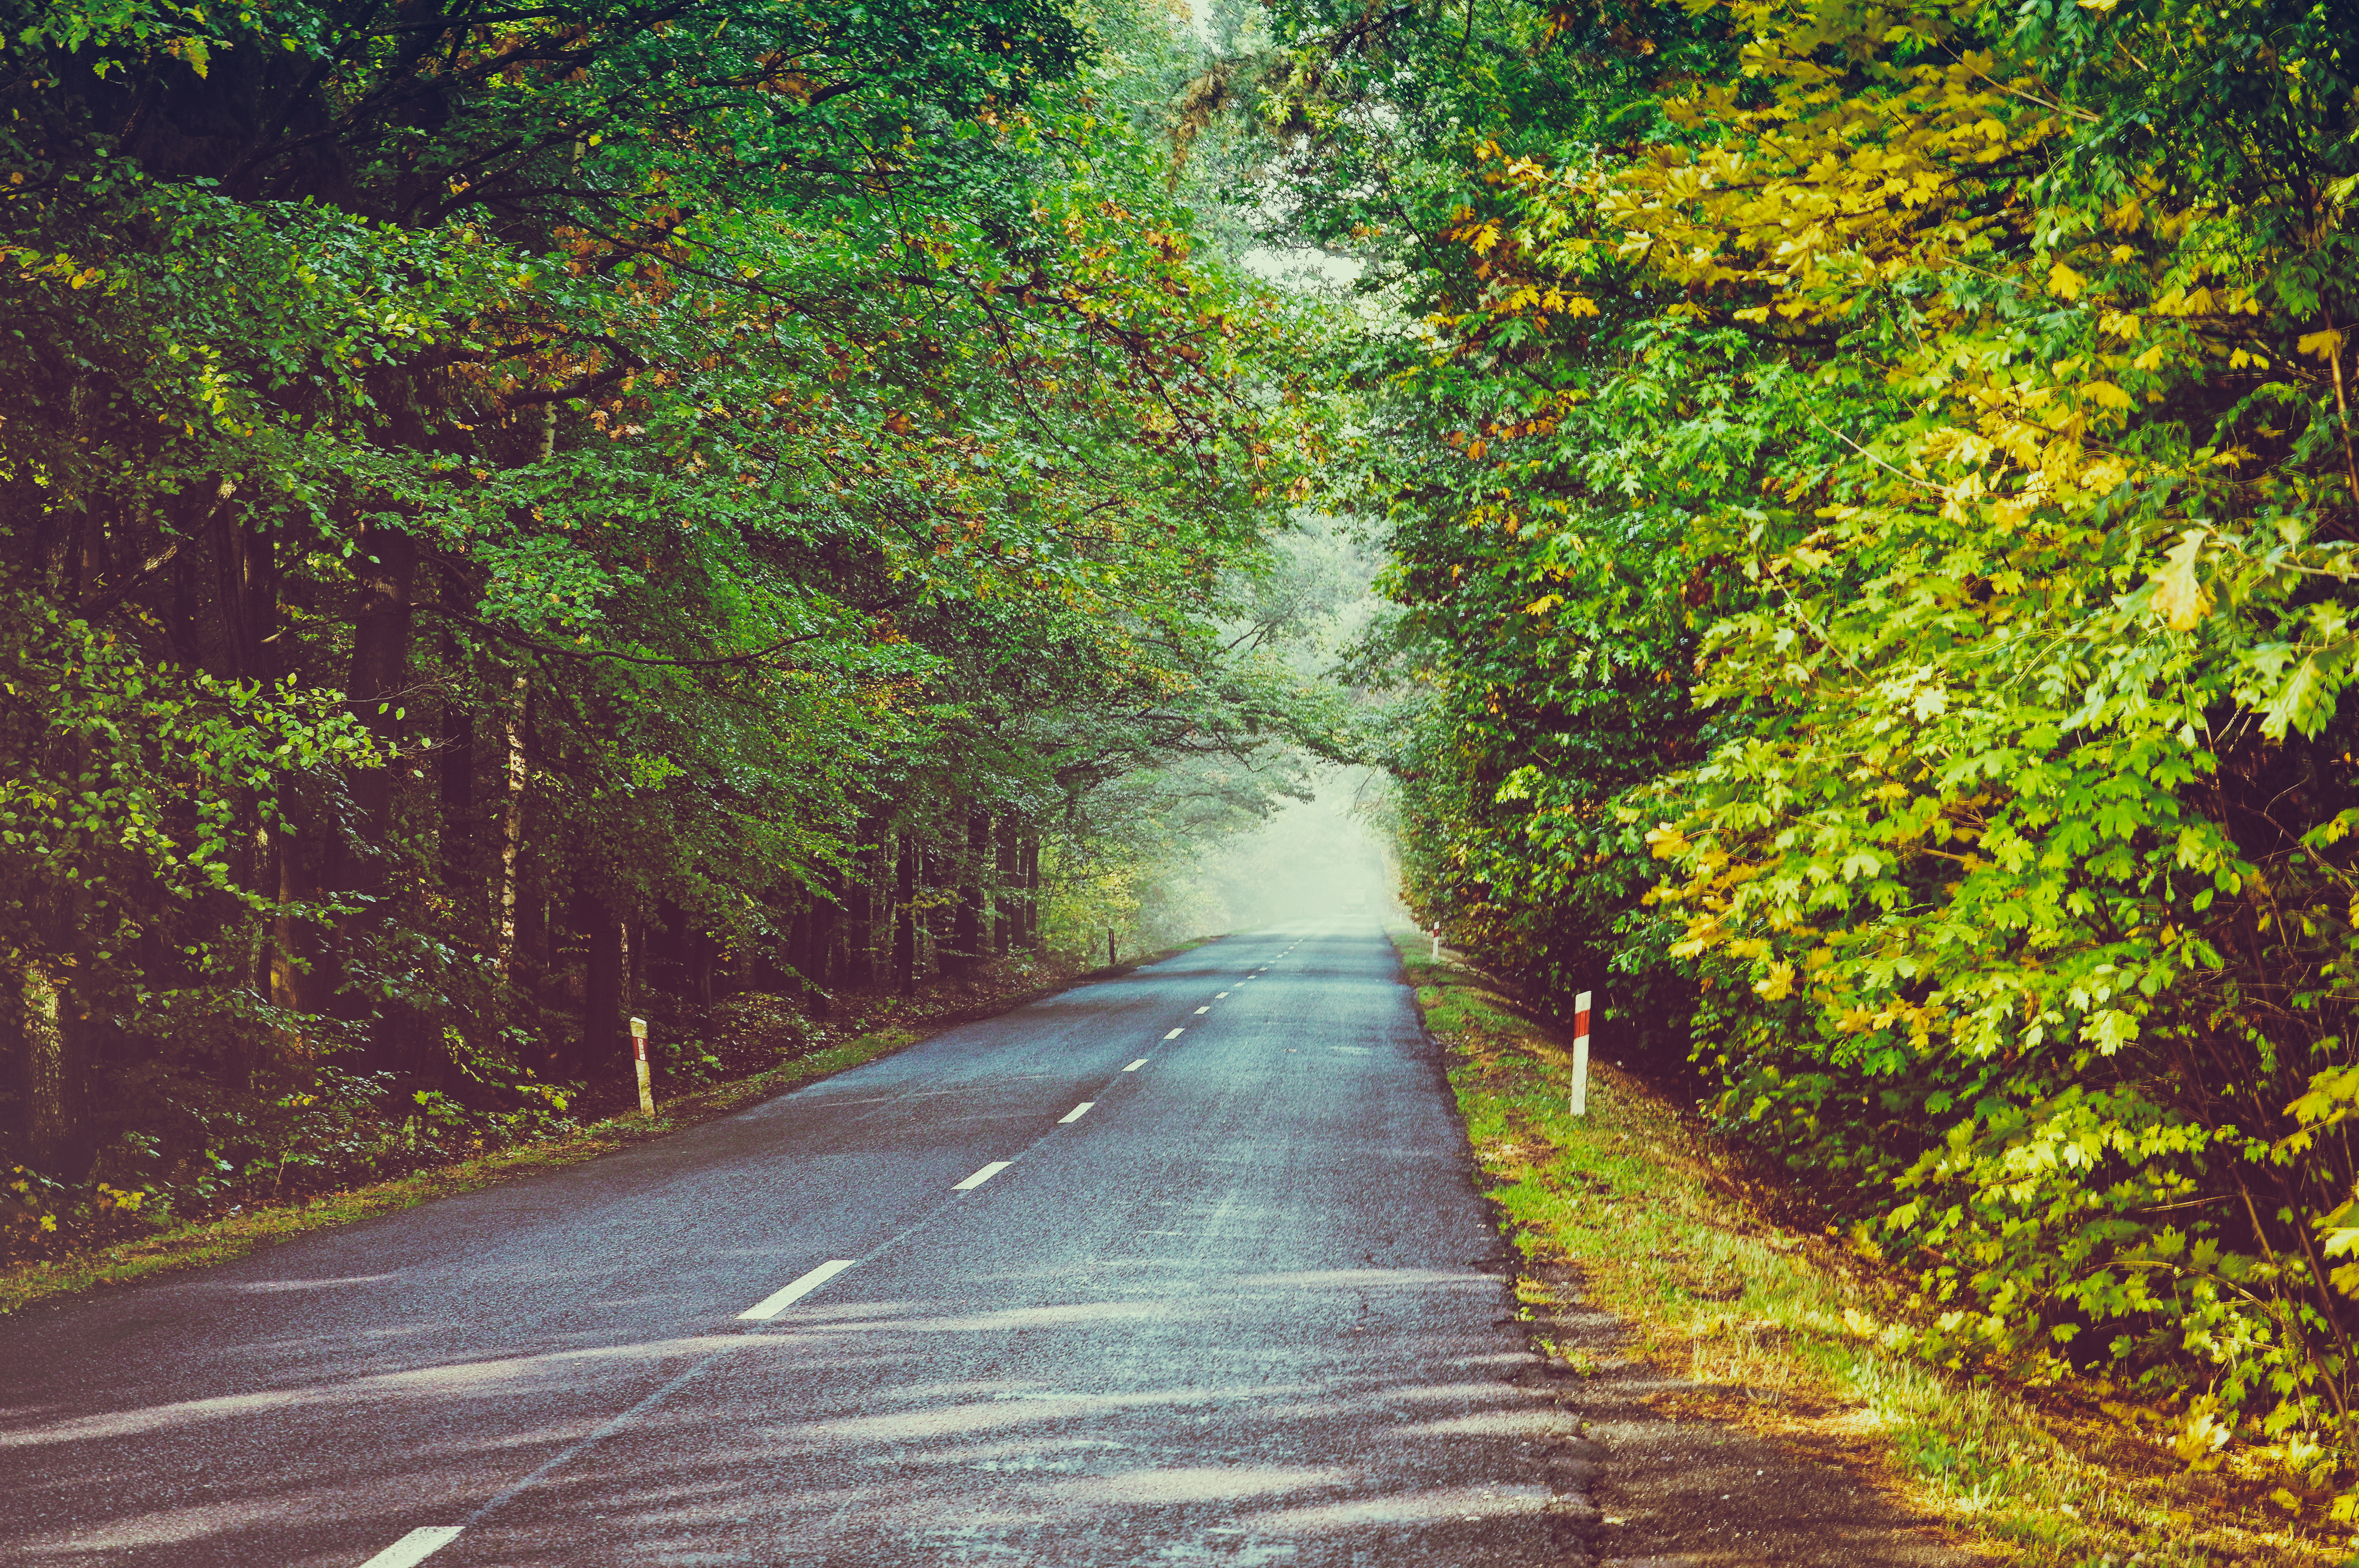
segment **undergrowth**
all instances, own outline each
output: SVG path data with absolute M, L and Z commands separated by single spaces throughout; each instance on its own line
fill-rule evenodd
M 912 1030 L 893 1029 L 865 1034 L 661 1106 L 653 1118 L 631 1113 L 573 1126 L 542 1138 L 378 1182 L 282 1203 L 268 1203 L 170 1227 L 136 1238 L 0 1268 L 0 1315 L 60 1295 L 234 1260 L 264 1245 L 493 1184 L 518 1174 L 571 1164 L 622 1147 L 677 1130 L 804 1082 L 847 1069 L 910 1044 L 921 1036 Z
M 1601 1061 L 1593 1067 L 1584 1119 L 1569 1114 L 1570 1053 L 1500 989 L 1457 965 L 1427 957 L 1422 939 L 1406 929 L 1395 933 L 1429 1028 L 1450 1050 L 1451 1076 L 1474 1151 L 1511 1238 L 1530 1260 L 1575 1265 L 1588 1303 L 1625 1319 L 1647 1359 L 1693 1384 L 1681 1407 L 1774 1434 L 1866 1425 L 1887 1449 L 1897 1472 L 1934 1511 L 2016 1562 L 2057 1568 L 2225 1568 L 2230 1564 L 2359 1564 L 2347 1537 L 2291 1491 L 2266 1458 L 2234 1447 L 2201 1456 L 2215 1467 L 2193 1473 L 2172 1445 L 2184 1429 L 2180 1413 L 2142 1407 L 2100 1379 L 2039 1384 L 1962 1376 L 1913 1355 L 1925 1325 L 1909 1318 L 1902 1281 L 1834 1236 L 1806 1234 L 1776 1222 L 1779 1195 L 1738 1152 L 1715 1146 L 1690 1108 L 1661 1089 Z

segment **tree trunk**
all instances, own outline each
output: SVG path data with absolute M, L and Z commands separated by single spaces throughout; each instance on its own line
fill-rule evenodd
M 352 782 L 353 796 L 360 810 L 364 843 L 361 862 L 350 868 L 343 887 L 370 892 L 381 887 L 391 832 L 396 768 L 388 764 L 397 753 L 402 723 L 399 704 L 406 678 L 418 550 L 415 538 L 405 533 L 373 524 L 364 526 L 357 545 L 355 574 L 360 587 L 360 607 L 355 619 L 348 696 L 357 720 L 373 737 L 386 765 L 357 771 Z
M 989 848 L 990 820 L 988 813 L 978 809 L 969 813 L 965 849 L 959 869 L 959 903 L 952 930 L 952 952 L 949 968 L 962 978 L 973 978 L 984 953 L 984 882 Z
M 501 867 L 497 890 L 495 965 L 502 982 L 508 982 L 519 935 L 518 918 L 528 768 L 527 741 L 529 676 L 520 670 L 513 679 L 506 732 L 506 760 L 501 825 Z
M 996 836 L 995 862 L 994 870 L 994 906 L 992 951 L 998 957 L 1006 957 L 1016 946 L 1016 914 L 1020 903 L 1021 850 L 1017 819 L 1012 816 L 1002 816 Z
M 577 1059 L 572 1065 L 577 1076 L 593 1083 L 621 1064 L 625 1033 L 622 1015 L 628 948 L 623 925 L 604 902 L 589 892 L 576 892 L 573 916 L 585 942 L 584 1011 Z
M 49 963 L 30 958 L 23 966 L 20 981 L 23 1107 L 23 1142 L 28 1165 L 45 1174 L 71 1181 L 82 1173 L 71 1169 L 78 1130 L 68 1042 L 69 1008 L 65 985 Z
M 272 646 L 277 629 L 279 574 L 271 535 L 242 522 L 227 504 L 234 493 L 234 483 L 225 479 L 217 484 L 204 520 L 212 535 L 217 596 L 224 633 L 219 664 L 222 673 L 237 679 L 270 679 L 288 665 L 284 650 Z M 180 531 L 184 535 L 194 532 L 187 519 Z
M 807 947 L 809 960 L 804 969 L 809 985 L 806 1004 L 808 1014 L 815 1020 L 826 1020 L 831 1011 L 830 990 L 834 978 L 832 970 L 841 897 L 844 878 L 841 872 L 831 874 L 829 891 L 815 897 L 810 910 L 810 936 Z
M 716 963 L 719 957 L 719 944 L 701 925 L 692 927 L 685 935 L 685 995 L 699 1009 L 709 1010 L 714 1003 L 714 979 Z
M 810 956 L 814 931 L 810 896 L 807 893 L 798 894 L 795 912 L 789 924 L 781 992 L 790 1000 L 799 1004 L 807 1000 L 812 963 Z
M 876 927 L 880 903 L 876 893 L 886 878 L 888 827 L 881 819 L 870 817 L 862 824 L 847 914 L 848 924 L 845 983 L 863 989 L 874 988 L 877 982 L 876 951 L 878 945 Z
M 1025 951 L 1037 954 L 1039 950 L 1038 910 L 1039 870 L 1039 842 L 1037 835 L 1027 835 L 1021 851 L 1021 884 L 1025 892 L 1018 906 L 1018 939 Z
M 380 765 L 353 770 L 348 784 L 356 810 L 356 843 L 323 839 L 323 887 L 330 892 L 360 894 L 374 905 L 385 892 L 393 834 L 397 757 L 402 723 L 399 704 L 406 676 L 417 546 L 411 535 L 371 523 L 363 526 L 353 566 L 360 590 L 346 695 L 356 719 L 376 742 Z M 337 945 L 316 958 L 313 971 L 321 997 L 342 1003 L 340 1011 L 355 1016 L 370 1005 L 356 997 L 338 997 L 342 989 L 340 968 L 351 945 L 377 919 L 373 907 L 340 921 Z M 396 1031 L 381 1028 L 371 1031 L 368 1059 L 372 1067 L 400 1072 L 405 1066 Z
M 915 996 L 917 986 L 917 948 L 916 902 L 918 891 L 918 860 L 922 852 L 911 834 L 902 833 L 897 859 L 896 897 L 893 903 L 894 918 L 893 971 L 896 989 L 904 997 Z
M 282 913 L 275 918 L 269 997 L 275 1005 L 295 1011 L 316 1012 L 324 1011 L 327 977 L 321 960 L 321 925 L 317 920 Z M 309 903 L 317 899 L 322 847 L 317 835 L 296 835 L 282 830 L 273 835 L 277 868 L 277 901 L 281 905 Z
M 454 888 L 465 886 L 475 871 L 475 729 L 473 717 L 453 694 L 443 698 L 440 757 L 441 861 L 445 884 Z

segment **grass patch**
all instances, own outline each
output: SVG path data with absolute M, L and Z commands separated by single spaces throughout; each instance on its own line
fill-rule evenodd
M 1828 1238 L 1780 1227 L 1759 1175 L 1713 1143 L 1689 1106 L 1603 1062 L 1594 1065 L 1584 1119 L 1568 1112 L 1569 1052 L 1503 988 L 1449 960 L 1432 961 L 1423 935 L 1405 926 L 1392 932 L 1429 1028 L 1450 1052 L 1450 1076 L 1476 1155 L 1510 1238 L 1533 1262 L 1573 1265 L 1587 1302 L 1627 1322 L 1638 1354 L 1690 1387 L 1658 1398 L 1680 1415 L 1718 1420 L 1804 1444 L 1821 1439 L 1871 1440 L 1925 1508 L 2011 1561 L 2061 1568 L 2221 1568 L 2238 1563 L 2308 1568 L 2356 1563 L 2347 1534 L 2270 1499 L 2285 1478 L 2232 1465 L 2214 1474 L 2190 1475 L 2168 1451 L 2168 1420 L 2116 1402 L 2104 1384 L 2042 1389 L 1952 1376 L 1906 1354 L 1914 1326 L 1893 1315 L 1904 1292 L 1887 1271 Z M 1531 1278 L 1518 1291 L 1535 1307 L 1549 1293 L 1545 1281 Z
M 918 1029 L 896 1028 L 870 1033 L 663 1105 L 654 1117 L 617 1115 L 558 1136 L 346 1190 L 180 1226 L 138 1239 L 52 1260 L 16 1264 L 0 1271 L 0 1314 L 14 1312 L 40 1301 L 168 1272 L 221 1263 L 293 1237 L 493 1185 L 512 1177 L 565 1166 L 692 1126 L 757 1100 L 892 1053 L 924 1037 Z

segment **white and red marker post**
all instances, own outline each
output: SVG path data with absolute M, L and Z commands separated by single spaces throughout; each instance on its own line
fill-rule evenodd
M 650 1116 L 654 1114 L 649 1060 L 647 1054 L 648 1025 L 644 1018 L 633 1017 L 628 1022 L 633 1039 L 636 1076 L 641 1112 Z
M 1575 1000 L 1574 1041 L 1569 1111 L 1575 1116 L 1584 1116 L 1590 1059 L 1592 992 L 1584 991 L 1577 994 Z

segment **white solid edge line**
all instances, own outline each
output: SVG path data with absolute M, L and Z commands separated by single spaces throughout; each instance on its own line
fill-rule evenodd
M 1162 1038 L 1167 1042 L 1180 1036 L 1184 1031 L 1180 1028 L 1176 1028 L 1169 1032 Z
M 1079 1119 L 1093 1106 L 1094 1102 L 1082 1102 L 1059 1120 L 1060 1125 L 1071 1123 Z
M 993 1162 L 954 1185 L 954 1190 L 962 1191 L 971 1190 L 979 1186 L 1010 1165 L 1011 1162 Z
M 462 1526 L 435 1526 L 413 1530 L 393 1544 L 366 1561 L 361 1568 L 411 1568 L 462 1534 Z
M 1142 1058 L 1132 1062 L 1121 1070 L 1125 1073 L 1135 1072 L 1146 1065 L 1147 1059 Z
M 790 1304 L 814 1291 L 842 1271 L 856 1265 L 857 1260 L 832 1260 L 813 1269 L 753 1307 L 738 1314 L 740 1320 L 765 1321 L 774 1317 Z

